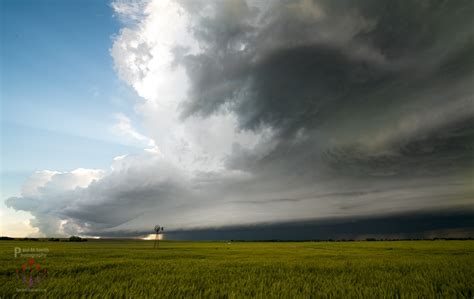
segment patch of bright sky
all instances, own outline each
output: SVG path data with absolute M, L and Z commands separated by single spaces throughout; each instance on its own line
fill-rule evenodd
M 22 183 L 35 171 L 45 169 L 64 171 L 81 167 L 92 168 L 108 168 L 114 156 L 143 151 L 142 147 L 126 141 L 111 132 L 117 112 L 130 118 L 136 127 L 141 128 L 133 110 L 133 101 L 138 101 L 139 97 L 117 78 L 109 51 L 114 37 L 120 31 L 120 22 L 114 15 L 109 1 L 102 0 L 86 1 L 34 0 L 1 0 L 1 7 L 1 138 L 1 192 L 0 207 L 2 219 L 21 215 L 19 222 L 24 221 L 25 213 L 17 213 L 8 216 L 5 211 L 12 212 L 4 206 L 4 199 L 18 194 Z

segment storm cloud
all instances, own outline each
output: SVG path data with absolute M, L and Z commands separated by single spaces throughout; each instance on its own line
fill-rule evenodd
M 474 200 L 474 1 L 255 1 L 180 1 L 162 3 L 146 2 L 129 6 L 125 0 L 114 4 L 129 22 L 117 38 L 111 51 L 119 76 L 147 101 L 138 108 L 152 136 L 137 135 L 153 144 L 154 154 L 122 157 L 107 171 L 85 184 L 76 184 L 60 192 L 47 189 L 61 177 L 56 174 L 37 184 L 36 192 L 9 199 L 6 203 L 15 209 L 29 211 L 36 217 L 36 226 L 45 234 L 75 233 L 101 235 L 144 233 L 158 220 L 172 230 L 293 221 L 315 221 L 331 217 L 377 217 L 444 210 L 473 210 Z M 166 27 L 159 20 L 173 20 L 174 16 L 185 21 Z M 472 221 L 461 227 L 472 233 Z
M 275 141 L 278 145 L 267 156 L 277 155 L 282 150 L 286 156 L 315 153 L 314 161 L 322 158 L 329 165 L 344 172 L 345 164 L 352 164 L 349 171 L 408 175 L 414 170 L 443 173 L 456 167 L 469 168 L 472 164 L 474 106 L 472 96 L 474 42 L 472 20 L 468 17 L 473 11 L 473 4 L 467 1 L 452 3 L 437 1 L 396 3 L 383 1 L 292 1 L 274 3 L 265 8 L 251 7 L 244 2 L 220 2 L 212 7 L 215 15 L 199 18 L 193 32 L 198 38 L 204 51 L 198 54 L 180 55 L 180 62 L 184 64 L 192 83 L 188 100 L 182 107 L 183 118 L 195 114 L 206 116 L 225 108 L 237 113 L 240 130 L 257 130 L 268 126 L 276 132 Z

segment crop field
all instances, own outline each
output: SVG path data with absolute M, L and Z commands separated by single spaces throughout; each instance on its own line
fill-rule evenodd
M 408 241 L 364 242 L 187 242 L 162 241 L 159 249 L 153 249 L 153 241 L 111 240 L 91 240 L 83 243 L 35 241 L 0 241 L 0 298 L 27 297 L 52 298 L 129 298 L 166 297 L 216 297 L 231 298 L 254 297 L 339 297 L 385 297 L 398 298 L 417 297 L 472 298 L 474 294 L 474 241 Z

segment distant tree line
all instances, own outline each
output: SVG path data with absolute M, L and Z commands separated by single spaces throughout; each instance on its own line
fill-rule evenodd
M 88 241 L 87 239 L 79 237 L 80 236 L 72 236 L 69 238 L 69 242 L 83 242 Z
M 433 241 L 442 240 L 474 240 L 474 237 L 457 238 L 451 237 L 442 238 L 440 237 L 433 238 L 378 238 L 354 239 L 319 239 L 297 240 L 280 240 L 276 239 L 268 240 L 230 240 L 230 242 L 355 242 L 366 241 L 370 242 L 381 241 L 414 241 L 429 240 Z M 15 238 L 4 236 L 0 236 L 0 241 L 38 241 L 61 242 L 85 242 L 89 240 L 78 236 L 72 236 L 66 239 L 62 238 Z
M 0 241 L 39 241 L 58 242 L 84 242 L 88 241 L 88 239 L 79 237 L 80 236 L 72 236 L 66 239 L 67 238 L 61 238 L 63 239 L 57 238 L 15 238 L 4 236 L 0 236 Z

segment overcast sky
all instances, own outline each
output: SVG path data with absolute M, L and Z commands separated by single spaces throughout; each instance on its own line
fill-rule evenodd
M 251 225 L 371 217 L 404 220 L 410 215 L 444 211 L 474 211 L 474 17 L 474 1 L 358 1 L 302 0 L 284 1 L 232 0 L 220 1 L 190 0 L 120 1 L 60 1 L 2 0 L 2 192 L 0 234 L 16 236 L 108 236 L 144 234 L 158 223 L 170 230 L 209 229 Z M 437 229 L 456 227 L 454 219 L 444 228 L 441 218 Z

